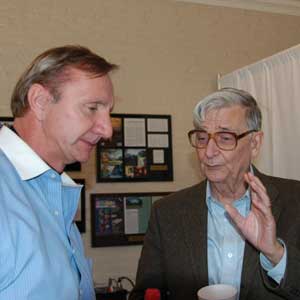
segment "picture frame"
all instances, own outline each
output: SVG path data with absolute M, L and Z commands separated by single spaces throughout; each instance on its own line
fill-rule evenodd
M 73 178 L 74 182 L 75 182 L 78 184 L 82 185 L 81 193 L 80 195 L 80 199 L 78 203 L 78 208 L 74 220 L 75 218 L 75 222 L 80 232 L 82 233 L 86 232 L 86 217 L 85 202 L 86 204 L 85 197 L 85 179 Z
M 4 116 L 0 116 L 0 129 L 2 125 L 6 125 L 7 127 L 11 127 L 13 124 L 14 119 L 13 117 L 9 117 L 5 116 L 4 118 Z
M 80 172 L 81 170 L 81 163 L 79 162 L 73 162 L 75 163 L 67 164 L 65 167 L 64 171 L 67 172 L 73 172 L 75 171 Z
M 130 114 L 111 114 L 111 118 L 113 130 L 113 137 L 108 141 L 100 141 L 97 145 L 96 157 L 97 173 L 97 182 L 128 182 L 151 181 L 173 181 L 173 175 L 172 140 L 171 115 Z
M 145 193 L 104 193 L 90 194 L 91 208 L 91 247 L 121 246 L 126 245 L 136 245 L 143 244 L 144 236 L 146 232 L 150 216 L 153 203 L 161 198 L 170 194 L 172 192 L 149 192 Z

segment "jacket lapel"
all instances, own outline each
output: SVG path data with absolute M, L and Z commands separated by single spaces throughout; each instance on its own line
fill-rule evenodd
M 183 223 L 183 230 L 186 244 L 190 258 L 192 271 L 196 280 L 196 284 L 200 287 L 208 283 L 207 258 L 207 211 L 205 198 L 206 192 L 206 180 L 195 187 L 191 192 L 188 199 L 186 199 L 186 205 L 184 207 L 182 225 Z

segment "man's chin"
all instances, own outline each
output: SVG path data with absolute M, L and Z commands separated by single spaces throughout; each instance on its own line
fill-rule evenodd
M 207 180 L 214 183 L 221 183 L 225 181 L 223 180 L 225 180 L 223 176 L 206 176 Z
M 89 160 L 90 156 L 91 155 L 89 155 L 85 157 L 81 157 L 77 159 L 77 162 L 81 163 L 85 163 Z
M 205 172 L 204 173 L 206 178 L 211 182 L 222 182 L 224 181 L 226 176 L 225 175 L 223 172 L 210 170 L 205 170 Z
M 85 163 L 86 162 L 90 159 L 91 153 L 91 151 L 87 151 L 84 153 L 80 153 L 80 155 L 75 156 L 76 161 L 81 163 Z

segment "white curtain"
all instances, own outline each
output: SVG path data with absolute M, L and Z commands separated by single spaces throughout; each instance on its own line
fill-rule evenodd
M 254 96 L 262 109 L 263 119 L 264 143 L 259 157 L 255 163 L 258 168 L 266 173 L 276 176 L 300 180 L 300 45 L 293 47 L 256 63 L 220 77 L 218 84 L 220 88 L 225 87 L 233 87 L 246 90 Z

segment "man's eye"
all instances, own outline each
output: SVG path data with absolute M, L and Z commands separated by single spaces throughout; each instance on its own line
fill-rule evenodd
M 224 141 L 225 142 L 233 141 L 234 140 L 234 136 L 230 134 L 220 134 L 219 136 L 220 140 Z
M 223 140 L 226 140 L 224 141 L 232 139 L 232 137 L 228 136 L 223 136 L 219 137 Z
M 97 105 L 93 106 L 88 106 L 88 109 L 91 111 L 97 111 L 98 107 Z
M 207 139 L 207 135 L 201 134 L 197 134 L 196 137 L 196 139 L 200 142 L 206 141 Z

